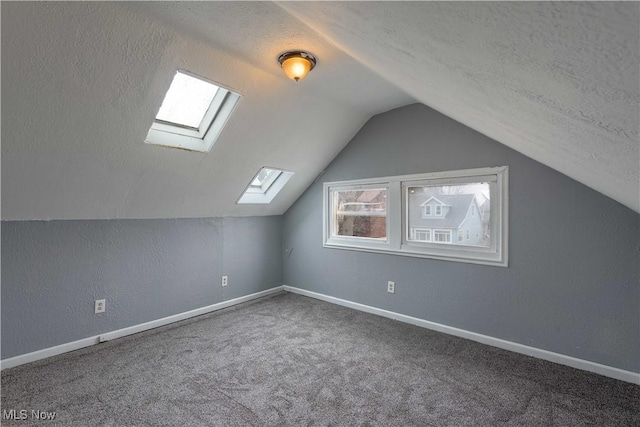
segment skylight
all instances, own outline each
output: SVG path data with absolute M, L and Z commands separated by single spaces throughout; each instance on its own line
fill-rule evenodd
M 211 103 L 219 88 L 215 85 L 193 77 L 178 71 L 175 76 L 165 96 L 164 100 L 155 120 L 158 120 L 182 126 L 198 129 Z
M 262 185 L 266 180 L 266 178 L 276 171 L 271 169 L 266 168 L 262 168 L 251 184 L 251 186 L 257 187 L 261 187 Z
M 263 167 L 258 172 L 252 180 L 238 201 L 237 204 L 269 204 L 293 175 L 294 173 L 271 168 Z
M 240 95 L 202 78 L 195 76 L 183 71 L 177 71 L 153 123 L 147 135 L 145 142 L 151 144 L 204 152 L 208 152 L 212 147 L 238 102 Z
M 247 190 L 251 190 L 251 192 L 256 192 L 264 194 L 283 172 L 279 170 L 266 168 L 262 168 L 256 177 L 255 177 L 250 186 Z

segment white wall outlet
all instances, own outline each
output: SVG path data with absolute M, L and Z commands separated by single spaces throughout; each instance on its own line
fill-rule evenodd
M 221 286 L 224 287 L 226 287 L 228 284 L 228 276 L 224 275 L 226 276 L 222 276 Z
M 106 309 L 106 299 L 98 299 L 100 300 L 95 300 L 95 312 L 96 314 L 100 313 L 104 313 Z
M 388 285 L 387 290 L 388 293 L 395 293 L 395 282 L 391 281 L 388 281 Z

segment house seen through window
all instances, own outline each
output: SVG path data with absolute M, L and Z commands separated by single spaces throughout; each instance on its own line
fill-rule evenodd
M 490 185 L 485 181 L 475 183 L 466 183 L 461 185 L 417 186 L 408 187 L 407 195 L 408 225 L 408 231 L 407 240 L 414 242 L 428 242 L 446 244 L 460 244 L 484 247 L 490 246 Z M 433 239 L 425 235 L 424 230 L 433 231 Z M 483 217 L 479 207 L 486 204 Z M 436 212 L 436 216 L 428 215 L 432 210 Z
M 332 226 L 332 236 L 341 236 L 360 237 L 372 239 L 386 239 L 386 221 L 387 213 L 386 202 L 387 192 L 386 188 L 366 188 L 368 189 L 346 190 L 336 191 L 332 193 L 333 203 L 336 209 Z

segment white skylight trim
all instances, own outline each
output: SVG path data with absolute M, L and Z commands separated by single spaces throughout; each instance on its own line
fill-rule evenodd
M 195 151 L 208 152 L 220 134 L 240 98 L 240 95 L 195 75 L 179 70 L 175 75 L 161 107 L 147 135 L 145 143 L 178 148 Z
M 267 167 L 262 167 L 251 181 L 237 202 L 239 204 L 266 204 L 270 203 L 294 174 L 295 173 Z
M 250 185 L 245 191 L 251 193 L 265 194 L 271 186 L 280 176 L 283 172 L 281 170 L 266 168 L 262 168 L 254 179 Z

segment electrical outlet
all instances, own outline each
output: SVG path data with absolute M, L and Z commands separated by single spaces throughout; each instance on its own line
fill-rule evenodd
M 224 275 L 226 276 L 222 276 L 221 286 L 224 287 L 226 287 L 228 284 L 228 276 Z
M 388 281 L 388 285 L 387 290 L 388 293 L 395 293 L 395 282 L 391 281 Z
M 98 299 L 100 300 L 95 300 L 95 312 L 96 314 L 100 313 L 104 313 L 106 309 L 106 299 Z

